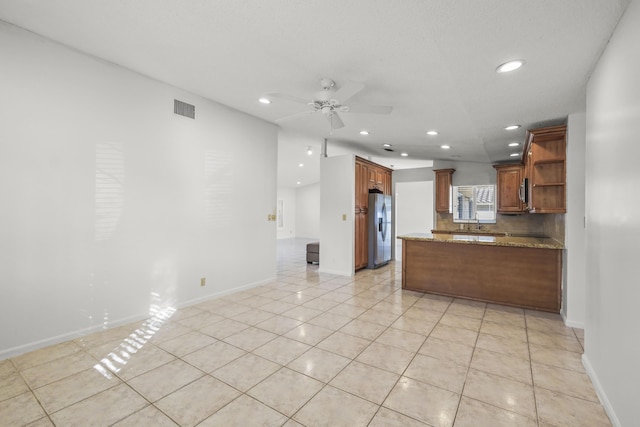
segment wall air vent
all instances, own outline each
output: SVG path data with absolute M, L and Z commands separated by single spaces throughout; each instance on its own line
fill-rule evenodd
M 191 118 L 191 119 L 195 119 L 195 106 L 178 100 L 174 99 L 174 113 L 180 115 Z

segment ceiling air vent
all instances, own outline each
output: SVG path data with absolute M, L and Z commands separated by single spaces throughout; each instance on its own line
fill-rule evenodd
M 195 106 L 178 100 L 174 99 L 174 113 L 180 115 L 191 118 L 191 119 L 195 119 Z
M 384 148 L 385 151 L 390 152 L 394 152 L 394 150 L 390 148 Z

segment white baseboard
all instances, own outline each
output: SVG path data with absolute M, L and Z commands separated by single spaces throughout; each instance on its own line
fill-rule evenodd
M 251 289 L 263 285 L 270 283 L 275 282 L 276 278 L 274 275 L 274 277 L 244 285 L 218 292 L 182 302 L 178 303 L 178 308 L 182 308 L 188 306 L 204 302 L 241 291 Z
M 564 312 L 560 312 L 561 316 L 565 325 L 565 326 L 574 328 L 583 329 L 584 329 L 584 322 L 580 322 L 574 321 L 567 319 Z
M 62 334 L 14 347 L 6 349 L 0 350 L 0 360 L 2 360 L 46 347 L 75 339 L 97 332 L 130 323 L 143 320 L 149 317 L 149 313 L 134 315 L 100 324 L 72 331 Z
M 617 417 L 613 408 L 599 380 L 597 375 L 592 366 L 586 354 L 582 354 L 582 363 L 584 367 L 594 386 L 596 393 L 608 416 L 611 422 L 614 427 L 622 427 L 622 425 Z
M 335 275 L 346 276 L 350 277 L 355 275 L 355 272 L 351 271 L 340 271 L 323 269 L 321 266 L 318 270 L 319 273 L 333 274 Z
M 79 338 L 103 330 L 109 329 L 130 323 L 144 320 L 150 317 L 148 312 L 144 314 L 138 314 L 110 321 L 106 324 L 103 323 L 93 326 L 72 331 L 62 334 L 7 349 L 0 350 L 0 360 L 3 360 L 46 347 Z M 226 295 L 260 286 L 275 281 L 276 276 L 270 278 L 218 292 L 194 299 L 177 303 L 177 307 L 181 308 L 221 297 Z

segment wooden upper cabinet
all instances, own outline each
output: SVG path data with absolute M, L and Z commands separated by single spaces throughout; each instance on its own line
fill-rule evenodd
M 367 199 L 369 190 L 376 189 L 382 191 L 383 194 L 391 195 L 392 191 L 391 184 L 392 170 L 385 167 L 356 156 L 356 205 L 358 205 L 358 195 L 367 194 Z M 362 188 L 367 190 L 362 194 Z
M 439 170 L 434 170 L 436 183 L 435 186 L 435 192 L 436 204 L 435 211 L 441 213 L 450 213 L 450 203 L 452 179 L 452 175 L 455 169 L 441 169 Z
M 377 170 L 376 171 L 376 179 L 375 183 L 377 188 L 381 190 L 383 190 L 384 182 L 384 176 L 386 173 L 386 171 L 379 169 Z
M 375 189 L 376 187 L 376 169 L 373 167 L 368 167 L 368 189 Z
M 384 175 L 383 176 L 383 190 L 384 194 L 392 194 L 392 175 L 391 171 L 385 171 Z
M 525 150 L 525 168 L 529 182 L 529 193 L 528 208 L 530 213 L 566 213 L 566 125 L 532 130 L 528 132 Z
M 520 164 L 507 164 L 505 165 L 493 165 L 497 172 L 497 212 L 501 214 L 518 214 L 526 212 L 527 205 L 520 199 L 520 187 L 523 182 L 524 174 L 524 165 Z
M 356 169 L 356 181 L 355 208 L 355 212 L 363 211 L 366 213 L 368 205 L 368 192 L 369 188 L 368 183 L 368 173 L 367 166 L 360 162 L 356 161 L 355 167 Z

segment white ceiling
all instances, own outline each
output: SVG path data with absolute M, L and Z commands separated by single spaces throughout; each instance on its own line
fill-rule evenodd
M 306 109 L 304 105 L 277 99 L 270 105 L 261 105 L 256 99 L 269 92 L 280 92 L 311 100 L 323 76 L 335 80 L 337 88 L 349 81 L 365 84 L 365 88 L 351 99 L 352 103 L 394 106 L 391 115 L 341 114 L 346 127 L 330 132 L 329 125 L 319 113 L 280 122 L 283 151 L 279 157 L 279 185 L 292 187 L 304 175 L 304 185 L 318 178 L 301 174 L 298 157 L 313 143 L 319 151 L 322 139 L 328 138 L 334 154 L 348 149 L 395 168 L 420 165 L 420 160 L 432 159 L 495 162 L 514 160 L 508 142 L 524 140 L 525 129 L 564 122 L 569 113 L 585 110 L 585 83 L 629 0 L 297 0 L 0 0 L 0 19 L 159 80 L 193 92 L 271 122 Z M 503 62 L 518 58 L 527 61 L 524 67 L 510 74 L 497 74 L 494 69 Z M 505 125 L 519 123 L 523 128 L 507 133 Z M 393 143 L 394 153 L 382 151 L 382 143 Z M 431 128 L 441 133 L 433 138 L 425 134 Z M 363 138 L 358 132 L 366 128 L 371 134 Z M 315 153 L 308 165 L 319 163 Z M 453 147 L 446 151 L 439 148 L 443 143 Z M 409 158 L 399 158 L 402 151 L 409 153 Z

